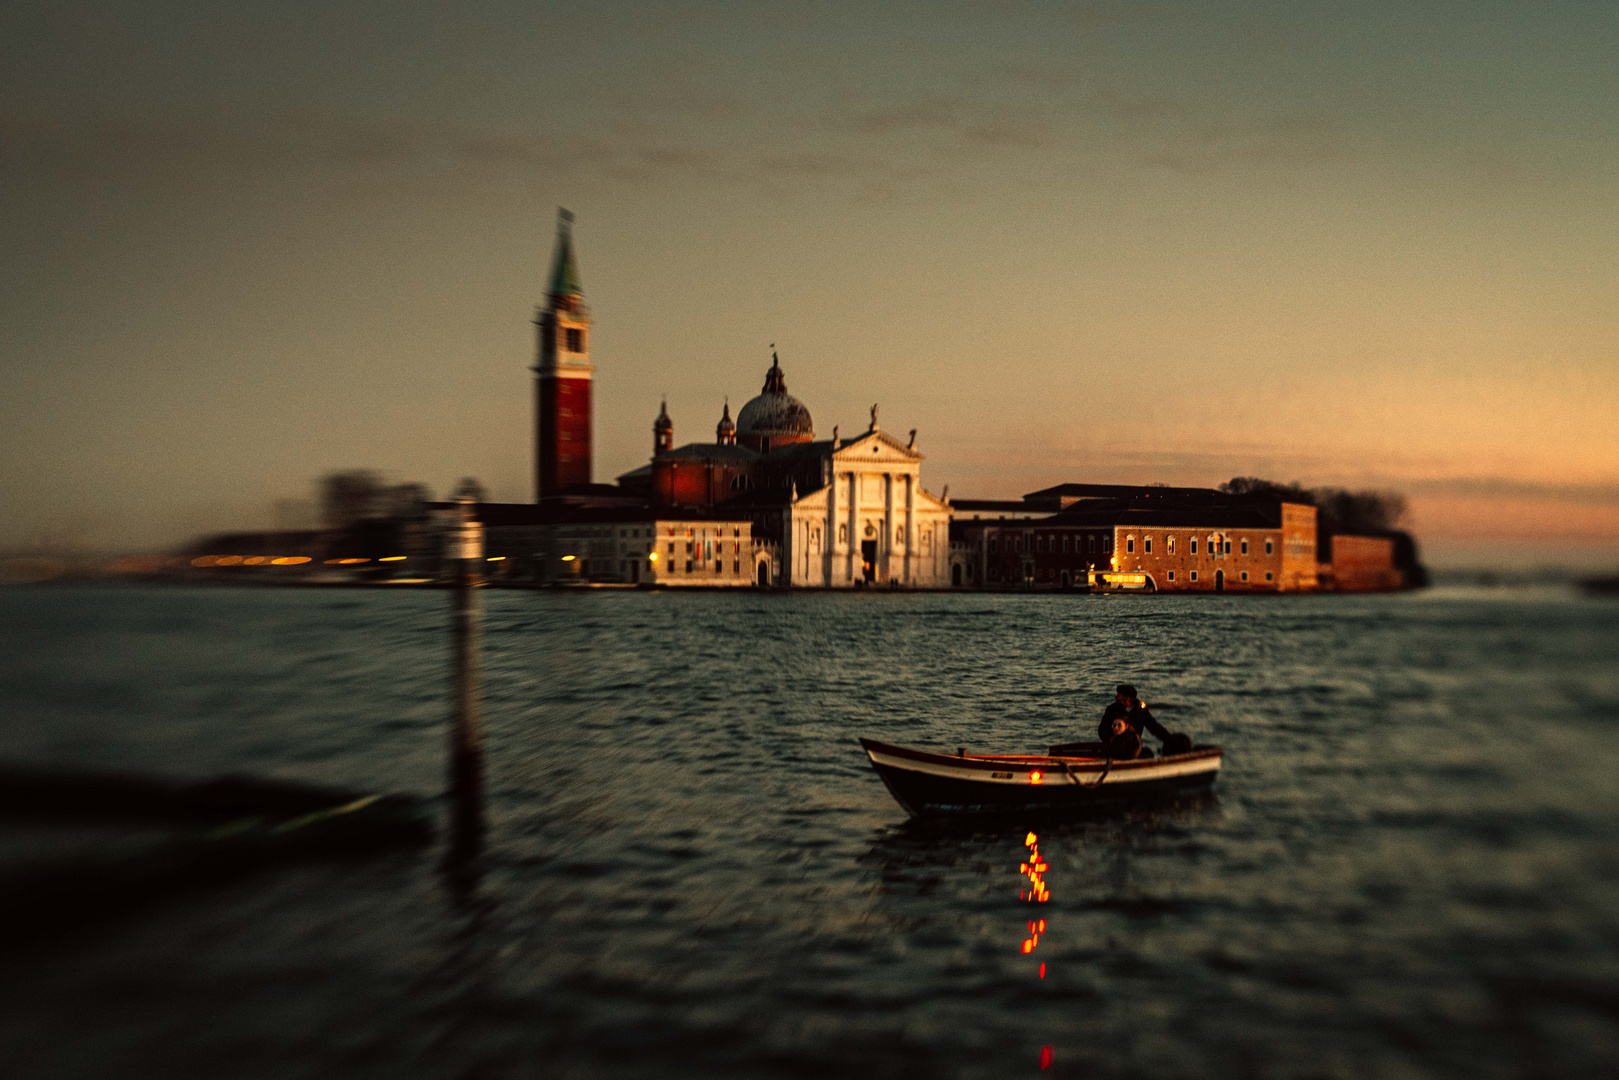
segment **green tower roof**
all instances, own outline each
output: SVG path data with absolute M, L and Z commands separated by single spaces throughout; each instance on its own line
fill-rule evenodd
M 571 212 L 559 208 L 558 219 L 558 233 L 549 292 L 554 295 L 583 296 L 580 277 L 573 249 L 571 233 L 573 217 Z

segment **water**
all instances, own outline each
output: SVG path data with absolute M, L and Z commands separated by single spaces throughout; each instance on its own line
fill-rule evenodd
M 438 849 L 271 871 L 47 938 L 0 961 L 0 1033 L 10 1077 L 590 1077 L 599 1076 L 1576 1077 L 1619 1070 L 1619 605 L 1550 590 L 1437 591 L 1405 596 L 1253 598 L 487 592 L 488 846 L 470 868 L 448 871 Z M 437 592 L 29 587 L 0 591 L 0 759 L 205 776 L 235 771 L 432 795 L 443 787 L 447 595 Z M 940 828 L 910 826 L 853 743 L 862 734 L 925 747 L 1017 751 L 1088 736 L 1116 681 L 1135 681 L 1166 725 L 1228 748 L 1212 798 L 1100 819 Z M 1032 830 L 1050 899 L 1027 901 Z

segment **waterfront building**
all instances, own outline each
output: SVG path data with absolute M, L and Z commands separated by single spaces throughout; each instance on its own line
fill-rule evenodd
M 1403 588 L 1405 583 L 1396 563 L 1396 541 L 1394 537 L 1339 535 L 1329 537 L 1330 559 L 1321 565 L 1321 587 L 1338 591 L 1383 591 Z
M 1397 578 L 1388 541 L 1342 537 L 1338 571 L 1318 564 L 1315 508 L 1208 489 L 1065 483 L 1012 500 L 950 500 L 923 488 L 916 430 L 902 441 L 882 429 L 875 404 L 864 432 L 818 440 L 810 408 L 791 394 L 775 348 L 759 394 L 733 414 L 725 400 L 711 440 L 678 444 L 665 400 L 653 423 L 649 463 L 618 477 L 616 485 L 592 483 L 592 334 L 574 249 L 571 213 L 560 209 L 545 304 L 536 311 L 534 503 L 477 503 L 476 516 L 485 525 L 487 572 L 498 579 L 536 583 L 809 588 L 1091 588 L 1172 591 L 1287 591 L 1314 588 L 1322 576 L 1340 588 L 1378 588 Z M 460 518 L 454 503 L 423 505 L 420 526 L 376 533 L 363 553 L 341 559 L 344 565 L 389 562 L 432 567 L 431 540 Z
M 776 584 L 785 587 L 850 588 L 935 588 L 947 583 L 950 507 L 946 500 L 923 489 L 915 430 L 904 442 L 882 431 L 874 405 L 866 431 L 845 441 L 834 427 L 832 438 L 817 441 L 809 408 L 789 393 L 778 356 L 774 355 L 759 395 L 741 407 L 733 426 L 727 405 L 716 428 L 716 441 L 673 446 L 673 426 L 665 404 L 653 426 L 653 456 L 648 465 L 619 477 L 619 488 L 643 495 L 655 507 L 749 518 L 761 549 L 773 549 L 780 569 Z
M 951 584 L 984 588 L 1090 588 L 1132 591 L 1295 591 L 1316 587 L 1316 512 L 1313 506 L 1228 496 L 1213 490 L 1136 488 L 1133 497 L 1120 498 L 1112 485 L 1110 491 L 1067 498 L 1068 506 L 1042 516 L 959 519 L 953 529 Z M 1056 499 L 1049 491 L 1029 496 L 1036 504 Z

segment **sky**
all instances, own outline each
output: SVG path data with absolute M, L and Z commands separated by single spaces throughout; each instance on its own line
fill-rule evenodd
M 759 392 L 773 345 L 820 435 L 863 430 L 874 401 L 887 430 L 917 429 L 927 488 L 961 497 L 1009 497 L 1064 481 L 1213 485 L 1237 475 L 1404 492 L 1421 549 L 1433 565 L 1619 565 L 1619 5 L 1605 4 L 1047 3 L 733 4 L 30 4 L 13 0 L 0 19 L 0 546 L 156 550 L 208 530 L 268 527 L 330 470 L 368 467 L 441 494 L 473 475 L 499 500 L 531 498 L 533 314 L 545 285 L 559 205 L 575 212 L 578 264 L 594 321 L 596 480 L 644 465 L 664 396 L 680 442 L 710 439 L 725 400 L 735 409 Z

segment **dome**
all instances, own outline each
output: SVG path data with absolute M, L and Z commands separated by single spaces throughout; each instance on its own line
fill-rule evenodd
M 809 411 L 803 404 L 786 392 L 785 381 L 777 359 L 773 356 L 773 366 L 769 369 L 761 394 L 744 405 L 737 415 L 736 430 L 739 441 L 763 451 L 788 443 L 805 442 L 813 440 L 813 424 Z

